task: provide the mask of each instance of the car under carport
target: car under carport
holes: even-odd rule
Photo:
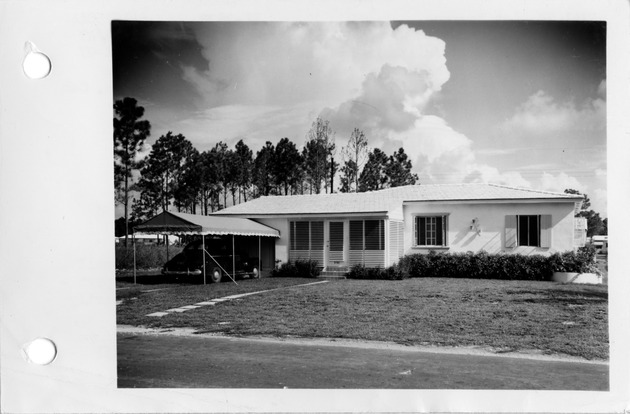
[[[234,281],[236,276],[235,270],[237,266],[232,266],[232,274],[225,270],[206,248],[204,236],[212,235],[217,236],[231,236],[232,246],[232,258],[236,261],[236,240],[239,239],[239,250],[253,252],[257,250],[257,254],[252,254],[251,257],[258,257],[258,271],[260,275],[264,269],[272,269],[275,264],[275,239],[280,237],[279,231],[250,219],[244,218],[212,216],[206,216],[176,212],[164,211],[133,228],[132,236],[134,240],[136,235],[155,234],[184,236],[189,235],[200,236],[202,243],[202,248],[200,252],[202,256],[204,284],[207,284],[207,273],[206,258],[210,257],[222,272]],[[136,280],[135,249],[134,242],[134,284]]]

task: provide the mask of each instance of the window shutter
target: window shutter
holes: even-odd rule
[[[513,215],[506,215],[505,218],[505,248],[513,248],[517,246],[517,216]]]
[[[418,232],[417,245],[422,246],[426,245],[426,218],[422,217],[417,217],[418,223]]]
[[[541,215],[541,233],[540,246],[544,248],[551,248],[551,243],[552,215]]]
[[[443,217],[436,217],[436,245],[438,246],[442,246],[444,245],[443,240],[443,228],[444,230],[443,223]]]

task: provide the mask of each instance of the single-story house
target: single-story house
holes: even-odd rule
[[[301,259],[317,260],[325,270],[339,270],[358,263],[370,267],[385,267],[395,263],[404,255],[415,253],[485,251],[489,253],[547,254],[572,250],[576,247],[576,238],[574,213],[581,207],[582,195],[547,192],[490,184],[445,184],[441,185],[413,185],[362,193],[351,193],[262,197],[221,210],[213,215],[247,218],[278,230],[280,235],[275,244],[275,259],[283,262]]]

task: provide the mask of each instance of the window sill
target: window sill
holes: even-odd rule
[[[412,246],[412,249],[423,250],[450,250],[450,247],[448,246],[433,246],[429,245],[425,246],[421,246],[415,245],[417,246]]]

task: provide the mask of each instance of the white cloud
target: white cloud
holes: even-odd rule
[[[286,135],[300,146],[312,122],[319,114],[329,120],[335,132],[338,150],[344,146],[353,128],[358,127],[366,133],[371,147],[378,147],[389,153],[402,146],[413,162],[417,172],[435,182],[484,181],[530,188],[531,183],[518,172],[505,172],[476,160],[472,139],[449,126],[445,119],[425,113],[428,104],[450,77],[446,64],[444,41],[402,25],[393,30],[388,22],[258,23],[218,23],[194,26],[196,37],[208,62],[207,71],[184,66],[182,76],[200,92],[199,113],[180,124],[185,135],[201,150],[204,142],[215,142],[220,139],[229,143],[243,137],[252,149],[258,148],[267,140],[275,142]],[[543,91],[531,96],[503,126],[505,131],[525,133],[545,133],[571,129],[576,124],[589,128],[601,128],[600,118],[606,103],[600,98],[579,108],[570,102],[559,104]]]
[[[595,169],[595,180],[593,185],[594,191],[588,196],[591,200],[591,206],[593,210],[599,212],[602,217],[607,217],[607,200],[608,196],[607,191],[607,171],[603,169]]]
[[[409,154],[418,156],[422,156],[430,163],[434,163],[440,161],[445,162],[451,160],[465,163],[469,163],[474,160],[474,156],[471,150],[472,141],[464,135],[453,130],[443,119],[436,116],[428,115],[418,118],[414,123],[412,128],[408,129],[403,132],[392,132],[389,137],[402,143],[402,145]]]
[[[479,182],[500,184],[513,187],[528,188],[532,187],[531,182],[527,180],[518,172],[513,171],[501,172],[496,168],[485,164],[473,164],[467,167],[469,171],[463,182]]]
[[[241,138],[255,152],[263,146],[267,140],[275,144],[282,138],[286,136],[297,142],[306,134],[313,118],[317,113],[319,106],[312,103],[296,104],[289,108],[278,105],[244,105],[236,104],[219,106],[198,112],[191,117],[177,123],[175,127],[185,135],[201,151],[207,150],[219,141],[223,141],[232,146]]]
[[[502,148],[516,149],[521,146],[533,156],[528,167],[530,176],[535,173],[541,173],[540,178],[535,179],[534,187],[546,190],[562,192],[565,188],[572,188],[589,195],[594,210],[605,214],[607,206],[606,197],[606,180],[600,176],[605,175],[606,160],[606,79],[598,85],[597,96],[585,100],[579,105],[573,100],[559,101],[544,91],[539,91],[531,96],[515,110],[514,115],[500,126]],[[516,168],[524,168],[522,159]],[[551,173],[544,170],[553,170],[558,172]]]
[[[325,101],[328,106],[335,106],[357,94],[364,80],[369,74],[378,72],[384,64],[402,66],[411,70],[426,73],[426,82],[437,91],[450,76],[445,64],[444,42],[403,25],[393,30],[388,22],[273,23],[257,22],[253,23],[220,23],[194,26],[197,39],[203,48],[202,52],[209,62],[207,71],[199,71],[191,67],[184,67],[184,79],[192,83],[206,98],[206,103],[211,106],[230,103],[253,104],[281,104],[286,105],[307,100]]]
[[[542,190],[558,192],[564,192],[565,189],[574,189],[579,191],[584,194],[587,190],[586,186],[584,185],[574,177],[569,175],[564,172],[561,172],[555,175],[545,172],[541,175],[541,188]]]
[[[549,136],[578,130],[583,131],[605,131],[606,123],[606,102],[600,98],[589,100],[581,107],[577,107],[574,102],[570,101],[559,103],[544,91],[538,91],[527,99],[516,111],[514,115],[502,125],[504,132],[521,136]],[[600,93],[605,93],[605,81],[601,82],[599,89]]]

